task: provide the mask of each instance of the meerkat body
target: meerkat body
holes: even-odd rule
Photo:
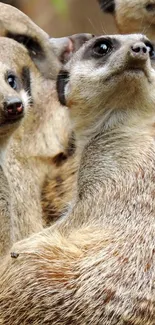
[[[155,83],[155,72],[151,65],[154,58],[152,46],[144,36],[140,35],[117,36],[95,38],[79,50],[65,70],[60,73],[57,85],[60,101],[68,105],[77,140],[82,152],[77,184],[77,195],[73,205],[65,216],[52,228],[18,243],[12,248],[12,260],[9,255],[1,268],[0,281],[0,324],[15,325],[32,323],[37,325],[42,324],[67,324],[82,325],[86,324],[103,325],[127,324],[138,325],[155,325],[155,288],[154,284],[155,274],[155,219],[154,215],[155,207],[154,195],[155,191],[155,171],[154,166],[155,156],[154,129],[155,117],[154,113],[155,101],[154,89]]]
[[[98,0],[101,6],[102,10],[108,13],[112,13],[114,15],[117,26],[119,31],[124,34],[125,33],[133,33],[137,32],[141,33],[141,32],[145,33],[148,37],[154,41],[155,39],[155,1],[153,0],[102,0]]]

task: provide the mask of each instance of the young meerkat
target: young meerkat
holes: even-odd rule
[[[103,11],[114,15],[115,21],[118,28],[119,32],[124,33],[136,33],[134,32],[145,33],[150,39],[155,40],[155,0],[98,0],[99,3]]]
[[[23,47],[19,44],[19,49],[22,57],[18,61],[18,65],[14,63],[14,58],[10,58],[7,54],[12,52],[16,46],[15,42],[9,41],[9,45],[7,39],[3,38],[1,42],[0,67],[1,65],[0,80],[1,78],[0,97],[0,164],[5,158],[5,153],[9,145],[10,140],[16,130],[20,125],[25,113],[30,107],[30,97],[27,91],[27,84],[23,78],[25,71],[24,58],[25,60],[25,48],[23,52]],[[0,176],[1,181],[0,196],[0,252],[5,251],[9,248],[11,244],[10,240],[11,220],[9,217],[10,211],[10,192],[6,177],[2,170]],[[30,64],[30,63],[27,59],[27,63]]]
[[[61,67],[63,62],[68,60],[74,51],[76,51],[84,42],[93,36],[85,33],[59,39],[51,38],[37,26],[25,15],[18,10],[10,6],[0,4],[0,35],[12,38],[16,41],[17,50],[9,54],[9,46],[6,52],[7,60],[13,58],[11,62],[15,62],[15,68],[18,63],[18,57],[20,57],[20,47],[17,43],[21,43],[26,47],[27,59],[25,66],[29,65],[29,59],[32,61],[31,67],[32,71],[25,69],[24,81],[30,79],[27,90],[31,98],[31,109],[23,124],[13,136],[12,140],[6,151],[5,158],[1,163],[2,168],[0,172],[1,178],[0,203],[0,232],[1,236],[0,247],[0,254],[4,255],[11,243],[23,238],[34,232],[41,230],[43,226],[50,225],[54,218],[58,217],[61,211],[72,197],[76,171],[77,159],[74,154],[74,141],[67,109],[62,108],[58,101],[55,88],[57,74]],[[67,174],[64,167],[60,166],[66,164]],[[32,80],[31,76],[31,71],[35,76]],[[44,213],[42,217],[42,205],[44,210]],[[62,179],[59,188],[57,185]],[[66,190],[62,194],[62,188]],[[46,190],[46,183],[48,186]]]
[[[154,51],[152,45],[145,36],[138,34],[133,35],[118,35],[97,37],[86,44],[76,53],[71,61],[61,73],[58,79],[57,87],[61,103],[68,105],[75,130],[78,143],[82,151],[81,161],[78,174],[77,193],[76,201],[70,211],[52,228],[14,245],[12,249],[12,260],[9,255],[5,260],[0,272],[0,324],[16,325],[32,323],[38,325],[45,324],[82,325],[86,324],[105,325],[155,325],[155,219],[154,215],[155,207],[155,140],[155,89]]]

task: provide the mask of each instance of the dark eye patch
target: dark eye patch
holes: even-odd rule
[[[110,56],[112,51],[115,50],[115,51],[119,49],[121,45],[121,43],[116,39],[117,38],[104,36],[105,37],[98,37],[92,42],[88,45],[83,53],[82,59],[85,60],[91,60],[92,58],[96,59],[96,63],[98,58],[98,62],[99,60],[106,61],[109,56]]]
[[[17,81],[15,76],[13,75],[9,75],[7,79],[7,81],[11,88],[13,88],[15,91],[17,88]]]
[[[102,10],[107,13],[114,13],[115,9],[115,0],[98,0],[99,3]]]
[[[154,44],[153,44],[149,41],[145,41],[145,44],[149,52],[149,55],[151,59],[155,59],[155,53]]]
[[[151,3],[147,3],[147,5],[145,7],[148,12],[150,12],[155,11],[155,4]]]
[[[5,79],[8,85],[13,89],[18,92],[21,88],[21,83],[19,79],[13,71],[8,71],[6,74]]]
[[[8,32],[6,36],[7,37],[13,39],[19,43],[23,44],[28,50],[31,57],[31,58],[35,58],[39,60],[43,60],[45,59],[45,55],[44,51],[38,42],[38,41],[28,36],[24,35],[15,34]]]
[[[14,89],[14,90],[18,92],[22,89],[24,89],[28,94],[30,98],[30,102],[32,105],[32,99],[31,86],[31,82],[30,71],[28,67],[26,66],[22,68],[20,73],[20,77],[17,76],[15,72],[11,71],[7,71],[6,76],[5,74],[5,79],[9,86]]]
[[[96,42],[95,43],[93,47],[93,56],[96,58],[104,56],[111,52],[113,47],[111,41],[110,41],[106,39],[102,39],[104,40],[99,40]]]

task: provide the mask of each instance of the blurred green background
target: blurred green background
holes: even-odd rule
[[[1,1],[15,6],[24,12],[33,19],[36,23],[53,37],[59,37],[73,34],[82,32],[86,32],[96,34],[110,34],[116,32],[115,25],[113,19],[110,15],[104,15],[101,11],[97,2],[97,0],[9,0],[7,1]]]

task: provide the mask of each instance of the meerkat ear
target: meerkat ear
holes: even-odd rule
[[[80,34],[75,34],[71,36],[69,36],[70,39],[73,45],[73,53],[79,50],[80,47],[85,43],[94,37],[94,35],[86,33],[82,33]]]
[[[107,13],[114,13],[115,9],[115,0],[97,0],[99,3],[102,10],[103,11]]]
[[[95,36],[91,34],[82,33],[84,34],[76,34],[71,36],[59,38],[51,38],[50,41],[53,47],[54,51],[60,62],[64,64],[64,63],[68,62],[73,54],[74,53],[86,42]]]
[[[75,52],[79,50],[79,49],[84,43],[88,41],[94,37],[94,35],[90,34],[82,33],[84,34],[75,34],[71,36],[58,39],[51,39],[51,43],[55,46],[55,52],[58,57],[63,64],[69,61],[72,56]],[[69,72],[63,69],[59,72],[57,79],[57,88],[58,98],[60,102],[62,105],[66,105],[65,91],[65,87],[67,84],[69,80]]]
[[[68,71],[62,70],[61,70],[58,75],[57,80],[56,89],[57,87],[58,98],[61,104],[64,106],[66,105],[65,91],[65,87],[67,84],[69,80],[69,75]]]
[[[50,42],[54,51],[54,52],[59,60],[62,64],[66,63],[69,59],[71,54],[73,51],[73,44],[69,37],[63,37],[61,38],[50,38]]]

